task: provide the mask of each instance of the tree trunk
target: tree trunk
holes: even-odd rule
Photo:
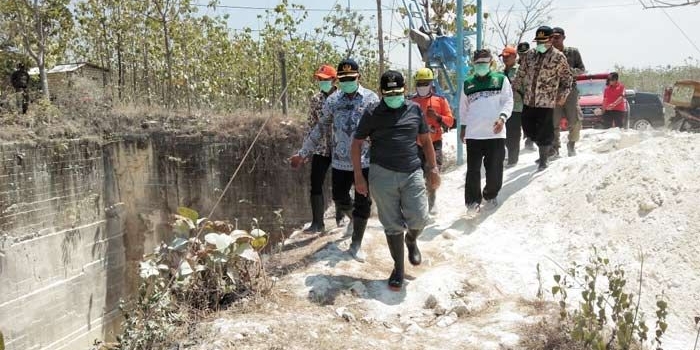
[[[379,60],[379,72],[380,78],[384,71],[384,47],[383,30],[382,17],[381,0],[377,0],[377,9],[378,31],[378,38]]]
[[[42,89],[44,97],[48,100],[50,100],[50,97],[48,81],[45,65],[44,60],[44,50],[45,49],[41,48],[39,54],[38,66],[40,74],[40,77],[42,85]]]
[[[171,106],[172,92],[172,57],[170,45],[169,30],[167,23],[167,19],[164,11],[164,15],[162,16],[164,37],[165,50],[166,56],[166,77],[167,83],[165,97],[165,105],[168,110]]]

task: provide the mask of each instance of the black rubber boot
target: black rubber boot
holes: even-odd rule
[[[576,143],[571,141],[567,143],[567,148],[569,158],[570,157],[576,156],[575,144]]]
[[[311,203],[312,213],[312,222],[310,226],[303,231],[306,233],[315,233],[324,231],[325,227],[323,219],[324,211],[324,200],[323,195],[311,195],[310,199]]]
[[[408,259],[411,264],[415,266],[420,265],[422,261],[421,253],[417,246],[417,242],[416,241],[418,237],[422,232],[422,230],[409,230],[405,237],[405,242],[408,252]]]
[[[366,256],[361,249],[361,246],[368,219],[358,217],[354,217],[352,221],[353,227],[351,242],[349,253],[358,261],[363,262],[366,260]]]
[[[547,166],[547,160],[550,146],[539,146],[539,157],[540,157],[538,161],[538,171],[546,170]]]
[[[398,235],[386,235],[387,241],[391,255],[394,261],[394,268],[388,280],[389,289],[396,291],[400,291],[403,285],[404,277],[404,237],[403,233]]]
[[[340,210],[336,208],[335,218],[337,226],[338,227],[343,227],[345,223],[343,219],[344,219],[345,216],[344,213]]]

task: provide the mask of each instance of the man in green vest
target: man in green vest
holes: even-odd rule
[[[476,214],[480,212],[482,199],[486,201],[485,209],[493,209],[498,205],[497,196],[502,186],[505,152],[506,124],[512,113],[513,105],[513,92],[510,83],[504,74],[492,71],[490,67],[492,57],[489,50],[482,49],[474,52],[474,75],[465,80],[460,103],[460,116],[462,124],[460,137],[467,144],[467,170],[465,188],[465,202],[468,214]],[[486,183],[482,192],[481,185],[481,170],[482,164],[486,171]]]

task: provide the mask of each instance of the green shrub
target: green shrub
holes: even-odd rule
[[[606,350],[614,349],[627,350],[640,346],[651,337],[644,315],[640,309],[643,262],[643,256],[640,270],[638,291],[636,295],[630,292],[626,273],[622,265],[612,265],[609,259],[602,256],[596,248],[592,246],[592,253],[586,264],[578,264],[574,262],[564,275],[553,275],[556,285],[552,287],[552,293],[559,302],[563,331],[569,334],[572,340],[582,343],[587,349]],[[655,330],[653,334],[653,343],[656,349],[661,349],[661,338],[667,330],[666,316],[668,304],[661,294],[657,297]],[[573,288],[580,288],[582,301],[575,305],[569,305],[569,294]]]

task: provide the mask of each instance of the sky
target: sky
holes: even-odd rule
[[[639,68],[683,64],[687,58],[700,59],[700,30],[694,26],[700,16],[700,6],[690,6],[667,9],[644,9],[637,0],[554,0],[549,25],[565,28],[566,34],[565,45],[579,48],[588,71],[592,73],[611,71],[616,65]],[[407,41],[402,33],[408,22],[400,18],[396,10],[403,5],[402,0],[382,0],[385,35],[389,35],[392,39],[385,48],[393,68],[407,68],[409,60],[408,49],[400,44]],[[313,34],[313,28],[320,26],[324,15],[337,3],[360,11],[365,14],[370,25],[376,29],[376,20],[370,22],[369,16],[376,13],[376,0],[289,0],[290,3],[301,4],[312,10],[300,30]],[[256,18],[258,14],[264,14],[263,8],[273,8],[280,0],[221,0],[221,5],[248,7],[256,7],[244,9],[217,8],[216,14],[230,13],[229,26],[234,29],[250,28],[257,29],[264,25]],[[515,21],[521,13],[523,8],[519,0],[505,0],[499,1],[483,0],[484,12],[499,10],[501,14],[513,4]],[[487,27],[485,31],[484,44],[499,49],[502,45],[497,35],[492,33]],[[412,66],[415,70],[421,63],[415,46],[412,53]],[[209,9],[202,8],[201,12],[213,12]],[[528,32],[528,39],[535,34]],[[488,19],[485,24],[490,25]]]

